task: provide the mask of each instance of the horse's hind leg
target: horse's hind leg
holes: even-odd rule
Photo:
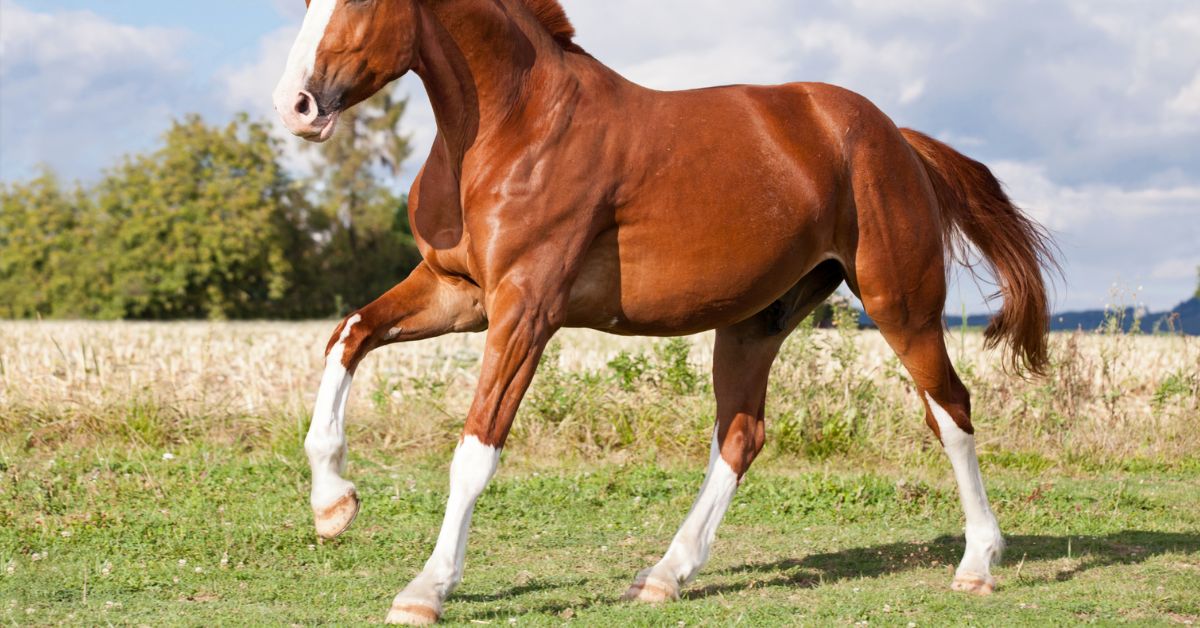
[[[349,317],[337,327],[328,345],[325,368],[305,444],[312,474],[311,502],[316,530],[319,536],[326,539],[336,538],[351,525],[359,510],[359,500],[354,485],[343,478],[346,464],[345,409],[354,372],[361,361],[371,350],[390,343],[428,338],[450,332],[477,329],[484,321],[478,309],[473,286],[462,286],[436,276],[422,264],[404,281],[379,299]]]
[[[898,328],[882,324],[881,329],[913,378],[926,410],[926,422],[940,439],[953,468],[966,521],[966,549],[953,583],[954,590],[989,594],[994,590],[995,581],[990,572],[991,565],[999,559],[1004,544],[997,520],[989,505],[978,463],[974,430],[970,420],[970,400],[968,392],[954,371],[946,352],[941,328],[932,325],[924,328]]]
[[[973,427],[971,423],[969,393],[955,372],[945,346],[942,320],[946,290],[940,239],[915,237],[904,243],[901,228],[884,243],[865,243],[860,248],[857,279],[865,308],[912,377],[925,407],[927,424],[940,439],[953,467],[966,520],[966,549],[953,583],[954,590],[990,594],[996,585],[989,568],[999,558],[1003,542],[996,518],[989,506],[978,464]],[[888,251],[904,251],[904,259],[891,259]]]

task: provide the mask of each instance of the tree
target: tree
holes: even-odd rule
[[[408,224],[407,199],[396,191],[400,166],[410,151],[408,138],[396,131],[407,102],[383,93],[344,115],[343,130],[319,150],[312,179],[294,180],[282,167],[280,146],[264,125],[241,115],[225,126],[210,126],[194,115],[173,124],[158,151],[127,157],[93,186],[67,189],[49,169],[27,182],[0,186],[0,316],[160,319],[329,316],[377,297],[409,273],[420,260]]]
[[[331,314],[364,305],[380,295],[406,276],[420,261],[408,222],[407,200],[397,189],[401,165],[411,152],[410,139],[398,131],[398,124],[407,107],[407,99],[398,99],[387,89],[341,115],[339,131],[327,142],[318,146],[318,160],[314,167],[317,190],[315,200],[316,220],[324,222],[317,237],[323,244],[317,264],[326,289],[323,295]]]
[[[142,319],[259,317],[304,314],[304,303],[295,293],[312,240],[304,233],[308,210],[304,198],[278,162],[278,148],[264,124],[250,122],[244,114],[223,128],[208,126],[196,115],[175,123],[165,136],[165,146],[152,154],[128,158],[100,183],[95,191],[98,219],[92,227],[107,249],[94,261],[111,280],[100,300],[106,304],[105,311],[120,312],[121,317]]]
[[[10,317],[57,316],[85,316],[102,314],[87,307],[86,289],[97,284],[86,264],[87,251],[90,245],[84,225],[89,222],[89,202],[81,189],[66,190],[52,170],[45,168],[29,182],[0,187],[0,316]]]

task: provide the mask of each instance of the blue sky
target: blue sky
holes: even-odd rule
[[[1160,310],[1191,294],[1200,253],[1200,1],[1186,0],[795,0],[563,0],[586,49],[632,79],[662,89],[740,82],[828,81],[868,95],[900,124],[919,128],[990,164],[1019,202],[1054,231],[1064,252],[1067,276],[1056,303],[1059,309],[1098,308],[1110,302],[1114,284],[1124,297]],[[194,110],[217,122],[240,110],[271,120],[270,94],[304,10],[303,0],[207,0],[200,2],[145,0],[0,0],[0,180],[28,177],[41,162],[72,178],[91,180],[122,154],[151,148],[172,118]],[[396,88],[414,98],[407,125],[422,153],[435,129],[419,82],[408,76]],[[952,291],[950,309],[983,310],[979,292],[968,282]],[[416,157],[405,166],[410,181],[420,164]]]

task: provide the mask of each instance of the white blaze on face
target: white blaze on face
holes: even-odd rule
[[[289,111],[296,101],[297,95],[306,88],[307,83],[314,71],[317,53],[339,0],[313,0],[308,8],[299,34],[291,50],[285,71],[275,91],[274,99],[277,110],[284,114]]]

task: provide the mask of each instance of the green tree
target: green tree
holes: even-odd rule
[[[407,200],[398,190],[398,176],[403,162],[411,153],[410,139],[399,131],[398,126],[407,106],[407,99],[398,99],[387,89],[342,115],[338,132],[327,142],[316,147],[318,158],[314,167],[316,216],[314,222],[320,226],[318,238],[323,244],[317,264],[329,313],[365,305],[408,275],[420,260],[408,223]]]
[[[383,93],[344,115],[342,131],[319,149],[312,178],[293,180],[281,165],[280,146],[264,126],[241,115],[225,126],[211,126],[195,115],[172,124],[159,150],[126,158],[93,186],[66,188],[49,169],[30,181],[0,186],[0,316],[161,319],[329,316],[371,300],[408,274],[419,260],[408,223],[406,198],[397,191],[399,168],[410,152],[409,140],[397,130],[407,102]]]
[[[313,241],[305,232],[308,209],[302,194],[280,165],[278,147],[265,126],[241,116],[223,128],[209,126],[194,115],[174,124],[165,137],[165,145],[153,154],[128,158],[99,184],[94,192],[99,215],[92,228],[106,249],[95,261],[102,274],[112,278],[100,298],[106,309],[127,318],[150,319],[291,316],[309,313],[295,291],[306,273],[305,262]]]
[[[83,316],[100,314],[87,308],[86,290],[96,283],[85,261],[90,244],[85,226],[90,220],[88,199],[81,189],[67,191],[52,170],[43,169],[40,174],[28,182],[0,186],[0,316],[13,318],[43,316]]]

